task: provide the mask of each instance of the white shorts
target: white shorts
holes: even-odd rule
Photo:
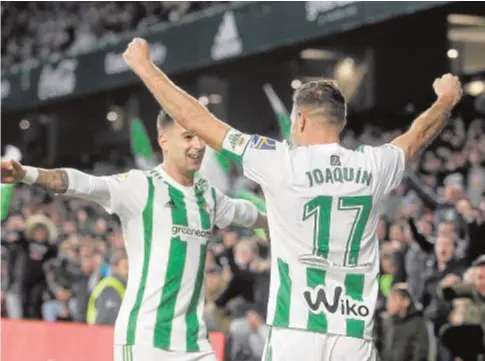
[[[322,334],[301,330],[272,327],[268,334],[264,351],[262,361],[365,361],[378,361],[377,354],[373,341],[332,334]]]
[[[212,351],[191,352],[173,351],[167,351],[146,345],[114,345],[114,361],[217,361],[216,354]]]

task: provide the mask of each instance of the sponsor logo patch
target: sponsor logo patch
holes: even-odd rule
[[[188,227],[183,226],[173,225],[172,228],[172,237],[176,237],[180,235],[185,235],[198,237],[206,239],[210,237],[212,235],[212,231],[210,230],[206,230],[196,229]]]
[[[274,139],[255,135],[255,136],[252,137],[251,146],[253,148],[261,150],[275,150],[276,148],[276,142]]]
[[[329,293],[322,286],[318,286],[316,289],[308,288],[304,291],[303,296],[309,308],[312,313],[328,313],[357,318],[365,318],[370,315],[370,310],[364,303],[356,301],[344,296],[342,287],[336,287],[334,291]]]

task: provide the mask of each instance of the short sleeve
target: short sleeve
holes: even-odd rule
[[[214,223],[219,228],[225,228],[234,223],[235,224],[249,228],[253,226],[257,219],[259,213],[256,207],[248,201],[240,199],[234,199],[227,196],[216,189],[212,187],[212,197],[214,198],[215,212],[215,218]]]
[[[405,170],[405,156],[404,152],[401,148],[391,144],[387,144],[377,147],[365,147],[366,149],[370,149],[374,166],[376,167],[379,175],[379,185],[384,195],[387,195],[401,183]]]
[[[284,172],[283,170],[287,165],[289,161],[288,155],[289,149],[289,145],[285,142],[280,142],[270,138],[257,135],[252,135],[241,133],[232,128],[226,135],[222,147],[222,153],[241,164],[243,168],[244,175],[263,186],[267,186],[280,180]]]
[[[133,170],[127,173],[104,177],[103,178],[107,180],[110,194],[109,201],[105,204],[101,204],[106,211],[110,213],[115,213],[123,217],[131,217],[141,213],[146,204],[148,193],[148,179],[144,172],[139,170]]]

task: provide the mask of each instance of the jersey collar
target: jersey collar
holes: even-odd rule
[[[161,175],[164,180],[170,185],[184,192],[192,193],[194,190],[194,186],[185,186],[181,184],[171,177],[165,170],[162,165],[161,163],[157,168]],[[194,184],[196,183],[195,181]]]

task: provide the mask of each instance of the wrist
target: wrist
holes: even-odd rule
[[[142,77],[150,76],[154,70],[154,66],[153,62],[149,59],[148,60],[138,63],[133,69],[134,71],[138,76],[144,78]]]
[[[439,96],[436,103],[446,111],[449,112],[452,110],[455,104],[455,100],[454,97],[445,95],[443,96],[444,95],[440,96]]]
[[[25,173],[21,180],[21,182],[26,184],[31,185],[37,181],[39,174],[38,168],[34,167],[27,166],[23,166]]]

